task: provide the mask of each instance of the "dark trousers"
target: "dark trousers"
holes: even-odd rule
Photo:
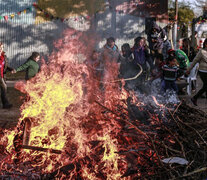
[[[3,107],[9,105],[9,102],[6,96],[7,90],[7,86],[5,80],[2,78],[0,78],[0,83],[1,95],[1,99]]]
[[[178,88],[175,82],[176,81],[172,81],[162,80],[161,85],[161,92],[166,92],[166,90],[172,90],[176,92],[177,94],[178,92]]]
[[[201,79],[203,83],[203,86],[202,87],[197,93],[194,97],[196,99],[197,99],[202,96],[202,95],[205,91],[207,95],[207,73],[205,72],[199,72],[201,71],[198,72]]]

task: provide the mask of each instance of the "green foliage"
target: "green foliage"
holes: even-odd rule
[[[183,24],[189,24],[190,21],[191,23],[194,17],[194,13],[193,10],[192,10],[187,7],[181,7],[183,8],[179,8],[178,15],[178,23]]]
[[[178,24],[181,25],[188,25],[190,21],[191,23],[192,21],[195,16],[193,11],[190,7],[189,5],[182,3],[179,5],[178,16]],[[175,8],[173,7],[171,8],[169,8],[169,20],[172,21],[175,19]]]

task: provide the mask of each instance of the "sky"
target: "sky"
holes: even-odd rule
[[[194,3],[196,1],[194,0],[184,0],[185,2],[189,3],[187,2],[191,3]],[[177,0],[181,2],[183,1],[183,0]]]
[[[195,5],[195,1],[197,0],[178,0],[178,2],[183,2],[183,1],[187,3],[190,3],[193,8],[194,11],[197,16],[201,15],[202,11],[197,7]]]

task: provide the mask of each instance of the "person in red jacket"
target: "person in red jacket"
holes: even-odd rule
[[[7,86],[5,80],[4,74],[5,74],[7,70],[12,71],[13,69],[9,67],[7,62],[7,58],[4,51],[3,50],[4,47],[2,42],[0,42],[0,84],[1,94],[1,98],[2,104],[4,109],[8,109],[12,107],[12,104],[10,104],[6,95],[7,91]]]

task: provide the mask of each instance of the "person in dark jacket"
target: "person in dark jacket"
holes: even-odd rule
[[[145,38],[141,37],[138,37],[134,39],[134,45],[132,49],[132,50],[134,57],[134,62],[137,66],[137,64],[141,66],[143,71],[141,75],[139,76],[137,85],[138,91],[139,89],[141,93],[146,93],[147,88],[146,88],[144,84],[148,79],[149,74],[149,70],[150,68],[150,72],[153,68],[153,63],[150,55],[149,52],[148,48],[146,44]]]
[[[135,90],[137,85],[138,78],[134,78],[140,71],[141,70],[139,66],[135,63],[134,59],[134,55],[131,49],[129,44],[127,43],[126,43],[121,46],[122,57],[120,59],[120,65],[119,74],[119,78],[125,79],[129,79],[125,81],[124,89],[125,88],[127,90]]]
[[[152,59],[149,53],[149,51],[144,38],[142,37],[137,37],[136,39],[135,37],[134,43],[134,47],[133,45],[132,51],[134,55],[134,59],[135,63],[137,63],[141,65],[143,70],[143,74],[147,74],[148,67],[150,67],[150,70],[154,69],[153,68],[153,64]]]
[[[128,43],[124,43],[121,47],[122,56],[129,61],[133,61],[134,57],[133,53],[129,44]]]
[[[184,38],[186,39],[183,39],[183,41],[181,50],[185,52],[185,53],[188,57],[189,59],[189,63],[190,61],[191,63],[196,55],[196,51],[195,53],[194,48],[190,47],[190,40],[188,38]]]
[[[0,78],[0,84],[1,94],[1,98],[2,104],[4,109],[8,109],[12,107],[12,104],[10,104],[6,95],[7,91],[7,87],[5,79],[5,75],[7,70],[11,71],[14,70],[10,67],[8,65],[7,57],[4,51],[3,50],[4,47],[2,42],[0,42],[0,75],[1,73]]]
[[[149,49],[150,47],[151,53],[153,56],[158,53],[162,54],[163,44],[164,42],[167,38],[165,30],[160,27],[155,23],[157,22],[153,22],[152,25],[152,27],[148,35]]]
[[[100,65],[103,66],[104,71],[103,72],[103,81],[107,82],[117,78],[118,74],[118,71],[119,67],[118,62],[120,58],[120,53],[118,47],[115,43],[115,39],[113,37],[109,37],[108,39],[107,37],[106,43],[103,48],[102,54],[101,57],[102,64]]]
[[[37,52],[33,52],[32,54],[25,63],[20,66],[16,69],[13,70],[12,73],[16,73],[17,72],[26,70],[26,74],[25,79],[28,80],[32,78],[38,73],[40,68],[38,63],[37,63],[40,59],[40,54]]]

